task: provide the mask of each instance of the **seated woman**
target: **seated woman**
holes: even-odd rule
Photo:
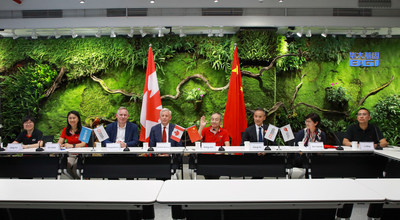
[[[309,141],[310,142],[324,142],[326,141],[326,137],[325,133],[318,128],[321,120],[319,115],[315,113],[311,113],[307,115],[305,120],[306,128],[301,130],[297,132],[295,140],[296,144],[298,144],[298,142],[303,142],[304,146],[308,146]]]
[[[299,142],[303,142],[304,146],[308,146],[309,141],[310,142],[324,142],[326,141],[326,137],[325,133],[318,128],[321,120],[319,115],[315,113],[309,113],[305,118],[305,120],[306,128],[303,129],[296,133],[295,142],[297,146]],[[304,168],[308,168],[308,160],[307,158],[304,154],[300,153],[298,154],[293,154],[289,159],[293,167]],[[307,171],[303,173],[299,178],[301,178],[305,175],[308,176],[307,169],[305,170]]]
[[[16,139],[13,143],[22,143],[22,147],[25,149],[30,148],[37,148],[42,143],[42,139],[43,135],[41,131],[40,130],[35,128],[35,120],[32,116],[27,116],[23,118],[22,123],[24,130],[18,135]]]
[[[67,127],[65,127],[62,131],[58,142],[60,145],[60,147],[71,148],[78,148],[87,146],[86,143],[80,141],[79,138],[82,127],[81,123],[81,119],[79,113],[76,111],[70,111],[67,115]],[[67,166],[68,172],[73,178],[79,178],[79,177],[76,172],[76,169],[77,159],[76,155],[72,155],[68,157],[68,162]],[[67,143],[64,143],[66,139]]]

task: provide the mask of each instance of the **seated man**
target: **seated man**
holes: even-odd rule
[[[254,113],[253,117],[254,121],[254,125],[252,125],[246,128],[243,134],[241,145],[242,146],[243,146],[245,141],[256,142],[264,142],[264,145],[268,145],[268,139],[264,139],[264,135],[268,128],[267,126],[263,124],[264,120],[266,119],[266,115],[264,110],[261,108],[257,108]]]
[[[199,133],[202,138],[202,142],[212,142],[216,143],[216,146],[230,146],[229,137],[228,131],[225,129],[220,127],[222,120],[222,115],[218,113],[213,113],[211,117],[211,126],[207,127],[205,127],[207,123],[207,121],[205,121],[205,116],[202,116],[201,119],[200,124]]]
[[[347,146],[351,146],[351,141],[366,142],[374,142],[374,146],[386,147],[388,144],[382,133],[376,125],[369,124],[369,120],[371,119],[369,110],[365,108],[360,108],[357,114],[357,119],[358,123],[356,124],[350,125],[343,140],[343,145]]]
[[[167,108],[163,108],[160,112],[160,121],[162,122],[152,127],[150,132],[149,139],[149,147],[156,147],[156,144],[162,142],[166,143],[167,142],[171,143],[171,147],[177,147],[182,145],[181,141],[179,142],[175,142],[177,141],[171,139],[172,133],[174,129],[175,125],[176,124],[171,124],[169,123],[172,117],[172,112]],[[172,168],[175,173],[176,169],[181,169],[182,159],[180,155],[173,154],[173,166]],[[158,154],[158,156],[170,156],[167,154]],[[165,179],[160,179],[163,180]]]
[[[230,146],[229,137],[228,131],[225,129],[220,127],[222,120],[222,115],[218,113],[213,113],[211,116],[211,126],[207,127],[205,127],[207,123],[204,116],[201,117],[200,124],[199,133],[202,138],[202,142],[212,142],[216,143],[216,146]],[[219,179],[219,176],[205,175],[205,179]]]
[[[106,127],[106,131],[109,137],[109,138],[103,141],[104,145],[108,143],[119,143],[121,146],[121,148],[129,147],[133,147],[138,145],[138,128],[136,124],[129,122],[127,122],[129,115],[128,110],[124,107],[120,107],[117,112],[116,116],[117,118],[117,122],[114,122],[110,124]]]
[[[152,127],[150,132],[149,139],[149,146],[151,147],[155,147],[157,142],[167,142],[171,143],[171,147],[181,146],[181,140],[180,142],[176,142],[176,141],[171,139],[171,136],[175,126],[175,124],[171,124],[169,123],[172,117],[171,112],[168,108],[163,108],[160,112],[160,117],[161,123],[158,124]]]

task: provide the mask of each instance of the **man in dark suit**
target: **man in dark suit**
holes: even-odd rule
[[[149,139],[149,147],[156,147],[156,143],[159,142],[167,142],[171,143],[171,147],[181,146],[181,140],[180,142],[176,142],[176,141],[171,139],[172,133],[174,129],[175,125],[176,124],[171,124],[169,123],[172,117],[171,112],[168,108],[163,108],[160,112],[160,121],[162,122],[152,127],[150,132]]]
[[[252,125],[246,128],[243,134],[242,139],[241,145],[243,146],[245,141],[256,142],[264,142],[264,146],[268,144],[268,140],[264,138],[264,136],[267,130],[267,126],[263,124],[264,120],[266,119],[266,115],[265,111],[261,108],[259,108],[255,110],[253,118],[254,120],[254,125]]]
[[[103,145],[107,144],[108,143],[119,143],[121,146],[121,148],[129,147],[133,147],[138,145],[138,128],[136,124],[127,121],[129,116],[128,110],[124,107],[120,107],[117,112],[116,117],[117,117],[117,121],[110,124],[106,127],[106,131],[109,137],[109,138],[103,141]]]

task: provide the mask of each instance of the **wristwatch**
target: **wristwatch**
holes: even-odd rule
[[[73,144],[73,148],[75,148],[76,144]]]

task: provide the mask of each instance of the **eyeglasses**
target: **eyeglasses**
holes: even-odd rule
[[[23,125],[29,125],[34,123],[30,121],[29,121],[28,122],[24,122]]]
[[[365,113],[358,113],[357,116],[367,116],[369,114]]]

